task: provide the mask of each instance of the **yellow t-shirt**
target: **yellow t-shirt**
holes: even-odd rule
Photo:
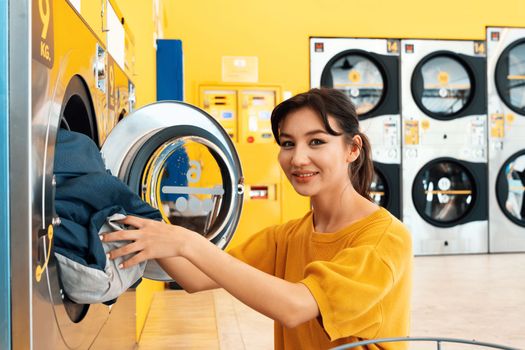
[[[231,255],[265,272],[291,282],[301,282],[309,288],[319,307],[320,317],[304,323],[292,329],[287,328],[275,321],[275,349],[297,350],[302,349],[328,349],[332,347],[365,339],[409,336],[409,308],[411,291],[412,255],[410,235],[405,226],[387,211],[382,208],[368,216],[335,233],[322,233],[314,231],[312,212],[307,213],[304,217],[281,225],[270,227],[254,235],[244,242],[228,250]],[[368,349],[408,349],[407,342],[382,343],[379,347],[369,344]]]

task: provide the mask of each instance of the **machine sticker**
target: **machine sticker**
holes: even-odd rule
[[[387,42],[387,52],[390,53],[395,54],[399,54],[400,52],[400,41],[396,39],[388,39]]]
[[[504,115],[501,113],[495,113],[490,116],[490,121],[491,125],[490,132],[492,138],[503,138],[504,136]]]
[[[405,53],[411,54],[414,53],[414,45],[412,44],[405,44]]]
[[[32,22],[32,58],[52,69],[54,62],[54,33],[52,0],[33,0],[32,5],[32,11],[33,15]]]
[[[449,76],[448,72],[444,71],[439,71],[438,74],[437,79],[439,83],[439,84],[444,85],[448,85],[449,81]]]
[[[348,80],[352,82],[353,83],[359,83],[361,80],[361,76],[359,71],[355,69],[352,69],[348,74]]]
[[[491,41],[499,41],[500,35],[500,33],[498,32],[491,32],[490,38],[491,36]]]
[[[108,71],[109,69],[108,76],[109,74],[108,81],[108,107],[111,111],[115,110],[115,107],[117,103],[116,98],[115,76],[115,62],[111,56],[112,55],[108,55]]]
[[[320,42],[316,42],[315,44],[314,42],[314,51],[317,52],[322,52],[320,53],[324,52],[324,43]]]
[[[430,125],[430,121],[427,119],[426,119],[422,121],[421,124],[422,129],[425,130],[429,129]]]
[[[405,123],[405,134],[404,136],[406,145],[415,145],[419,144],[419,121],[415,120],[406,120]]]
[[[515,115],[511,113],[510,113],[506,115],[506,122],[510,124],[512,124],[515,120]]]

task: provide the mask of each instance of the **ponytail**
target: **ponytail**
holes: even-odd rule
[[[360,148],[360,153],[357,159],[353,162],[349,164],[349,176],[353,187],[359,194],[371,201],[370,192],[370,185],[373,179],[374,171],[373,162],[371,156],[371,146],[367,136],[360,132],[358,132],[354,135],[359,135],[362,141],[362,144]]]

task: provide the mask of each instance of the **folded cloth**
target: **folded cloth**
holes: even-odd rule
[[[56,211],[61,220],[61,224],[55,228],[54,251],[59,263],[59,272],[64,289],[69,298],[78,303],[94,303],[107,301],[122,293],[142,276],[144,265],[137,269],[116,269],[131,276],[120,275],[108,262],[106,255],[108,248],[104,247],[98,234],[106,223],[106,230],[116,230],[114,214],[138,216],[158,220],[162,219],[160,212],[146,203],[106,169],[97,146],[90,138],[82,134],[60,129],[56,141],[54,172],[56,181],[55,204]],[[103,283],[94,283],[99,280],[102,272],[109,280]],[[78,283],[82,278],[93,279],[91,283]],[[118,242],[119,247],[127,242]]]

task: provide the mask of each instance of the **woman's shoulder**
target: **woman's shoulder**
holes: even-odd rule
[[[294,232],[299,232],[297,231],[303,232],[306,230],[311,230],[313,224],[312,221],[312,212],[308,211],[303,217],[299,218],[291,219],[281,224],[274,226],[274,232],[282,234],[290,234]]]
[[[381,207],[375,212],[360,223],[360,234],[361,238],[367,237],[376,242],[376,245],[380,245],[384,241],[385,237],[392,236],[396,237],[404,242],[410,242],[411,238],[409,231],[403,223],[393,215],[385,209]]]

